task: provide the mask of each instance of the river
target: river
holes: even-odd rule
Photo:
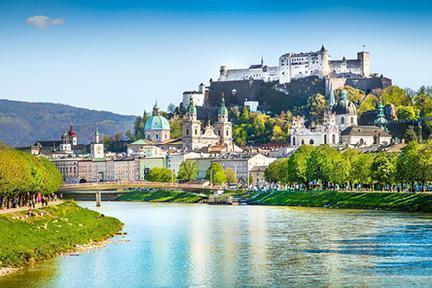
[[[38,264],[0,280],[0,287],[56,287],[101,287],[105,288],[132,287],[382,287],[430,287],[432,283],[432,215],[373,211],[251,206],[222,206],[104,202],[102,207],[96,209],[93,203],[82,201],[81,205],[118,218],[125,223],[126,236],[116,236],[111,243],[102,248],[84,253],[79,256],[61,256]]]

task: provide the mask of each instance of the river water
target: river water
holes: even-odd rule
[[[96,209],[93,203],[83,201],[81,205],[118,218],[125,223],[126,236],[117,236],[105,247],[75,256],[61,256],[26,269],[0,280],[0,287],[101,287],[105,288],[134,287],[432,287],[432,215],[372,211],[252,206],[221,206],[104,202],[102,207]]]

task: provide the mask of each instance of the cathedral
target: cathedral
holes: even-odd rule
[[[210,151],[214,148],[219,148],[218,150],[222,152],[230,152],[234,151],[234,146],[232,138],[232,124],[228,118],[228,110],[225,105],[224,97],[223,96],[218,110],[217,121],[213,126],[209,123],[202,129],[201,121],[197,120],[197,109],[192,98],[190,99],[186,114],[183,121],[183,149],[186,151],[192,151],[205,150]]]

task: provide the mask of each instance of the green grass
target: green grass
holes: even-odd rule
[[[70,251],[78,244],[86,244],[92,241],[101,241],[115,235],[115,233],[122,229],[123,224],[117,219],[110,217],[103,217],[97,212],[87,209],[78,206],[75,202],[68,201],[56,206],[51,206],[33,211],[37,213],[46,213],[42,216],[32,217],[25,217],[26,212],[20,212],[0,215],[0,267],[15,267],[36,261],[52,257],[62,252]],[[23,219],[13,219],[19,217]]]
[[[382,210],[405,211],[432,212],[432,194],[412,193],[391,193],[369,192],[339,192],[331,191],[319,192],[312,191],[308,192],[278,192],[258,194],[250,200],[250,204],[263,205],[288,206],[322,207],[356,209],[377,209]]]
[[[119,196],[117,200],[122,201],[135,201],[156,202],[163,202],[186,203],[197,203],[204,199],[204,197],[194,194],[186,192],[179,191],[159,190],[153,191],[138,191],[128,192],[123,195]]]

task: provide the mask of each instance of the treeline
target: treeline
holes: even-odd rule
[[[302,146],[289,158],[280,159],[272,163],[265,172],[266,180],[270,182],[300,186],[308,190],[312,188],[354,190],[365,189],[376,190],[401,191],[408,189],[415,191],[416,185],[420,185],[422,191],[426,191],[426,186],[432,179],[432,142],[421,144],[412,141],[399,153],[380,152],[376,153],[361,153],[353,148],[340,152],[327,145],[315,147],[307,145]]]
[[[48,159],[36,157],[32,155],[4,146],[0,146],[0,209],[5,207],[31,205],[33,201],[37,201],[37,196],[39,192],[43,195],[47,196],[56,192],[62,183],[62,176],[58,170]]]
[[[198,166],[196,161],[192,160],[186,160],[181,163],[177,176],[172,170],[167,168],[157,167],[152,168],[146,176],[145,179],[152,182],[175,182],[178,180],[182,182],[188,182],[193,181],[198,179]],[[208,169],[207,168],[205,179],[209,180],[212,184],[216,184],[218,185],[227,183],[234,184],[238,182],[235,171],[233,169],[229,168],[224,169],[221,164],[212,162]],[[251,183],[253,180],[251,177],[249,180]]]

